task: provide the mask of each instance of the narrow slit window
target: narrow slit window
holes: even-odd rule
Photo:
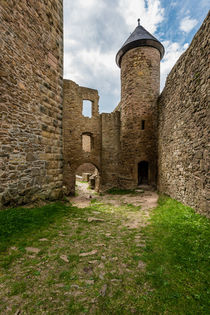
[[[145,120],[142,120],[141,123],[141,130],[144,130],[145,128]]]
[[[83,100],[83,108],[82,113],[84,117],[87,117],[91,118],[92,116],[92,102],[88,100]]]

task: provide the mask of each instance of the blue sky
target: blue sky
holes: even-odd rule
[[[120,100],[120,71],[115,62],[115,57],[117,52],[125,41],[133,31],[137,25],[137,19],[141,17],[141,24],[158,39],[161,41],[165,48],[166,52],[161,64],[161,90],[164,86],[166,77],[181,54],[186,50],[195,34],[198,30],[207,14],[210,6],[210,0],[64,0],[64,78],[73,80],[79,85],[97,89],[100,96],[99,104],[100,112],[110,112],[116,107]]]

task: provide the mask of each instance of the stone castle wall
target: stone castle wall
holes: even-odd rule
[[[75,190],[75,174],[78,167],[85,163],[92,163],[98,170],[100,175],[101,165],[101,121],[98,109],[98,102],[99,98],[97,90],[81,87],[71,80],[64,80],[63,124],[64,152],[64,185],[65,185],[67,194],[74,194]],[[83,100],[88,100],[92,102],[92,116],[91,118],[83,116],[82,110],[83,108]],[[92,145],[90,152],[83,151],[82,142],[82,135],[86,135],[91,137]]]
[[[62,187],[62,97],[63,41],[63,13],[62,0],[50,0],[42,1],[32,0],[28,1],[0,0],[0,44],[1,48],[0,63],[0,90],[1,94],[0,115],[0,206],[25,203],[40,198],[58,198]]]
[[[118,175],[119,177],[119,170],[120,148],[120,113],[121,112],[117,111],[109,114],[105,113],[101,114],[101,121],[102,128],[101,132],[102,136],[101,164],[102,166],[101,181],[101,185],[102,189],[106,189],[119,186]]]
[[[121,147],[121,161],[120,186],[127,188],[135,188],[138,184],[138,163],[145,161],[148,163],[148,183],[152,185],[156,185],[157,155],[157,100],[159,95],[160,77],[160,53],[156,48],[150,47],[139,47],[130,50],[122,57],[121,68],[121,101],[120,105],[121,113],[121,133],[120,137]],[[144,121],[144,127],[142,127],[142,121]]]
[[[161,192],[165,193],[204,214],[210,215],[210,207],[209,202],[210,198],[209,191],[210,186],[209,177],[209,157],[210,157],[208,144],[209,140],[209,124],[210,120],[208,108],[209,83],[208,79],[210,74],[209,61],[209,48],[208,43],[210,31],[209,26],[209,14],[186,52],[181,56],[169,75],[164,89],[159,99],[159,121],[158,144],[158,150],[159,160],[158,164],[159,172],[158,187]]]
[[[99,173],[99,178],[100,180],[99,187],[103,190],[107,188],[118,186],[118,167],[120,144],[120,113],[116,112],[109,114],[99,114],[98,107],[99,107],[98,102],[99,98],[97,90],[92,89],[79,86],[74,82],[70,80],[64,80],[64,99],[63,126],[64,130],[63,134],[64,142],[64,146],[63,150],[64,154],[64,186],[65,184],[67,194],[74,194],[75,190],[75,174],[84,166],[90,163],[96,167]],[[83,116],[82,110],[84,100],[88,100],[92,102],[92,116],[91,118]],[[89,140],[85,138],[89,136],[91,139],[91,148],[90,152],[87,151]],[[83,135],[85,135],[84,140],[84,144],[83,141]]]

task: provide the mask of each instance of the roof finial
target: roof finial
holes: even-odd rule
[[[140,18],[138,18],[138,26],[140,26]]]

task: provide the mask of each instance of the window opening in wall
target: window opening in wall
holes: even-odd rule
[[[144,130],[145,128],[145,120],[142,120],[141,123],[141,130]]]
[[[83,151],[87,152],[91,152],[91,151],[93,147],[93,139],[91,135],[89,134],[82,134],[82,147]]]
[[[87,117],[91,118],[92,116],[92,102],[88,100],[83,100],[83,108],[82,113],[84,117]]]
[[[148,162],[144,161],[140,161],[142,162],[138,163],[138,185],[144,184],[148,184]]]

